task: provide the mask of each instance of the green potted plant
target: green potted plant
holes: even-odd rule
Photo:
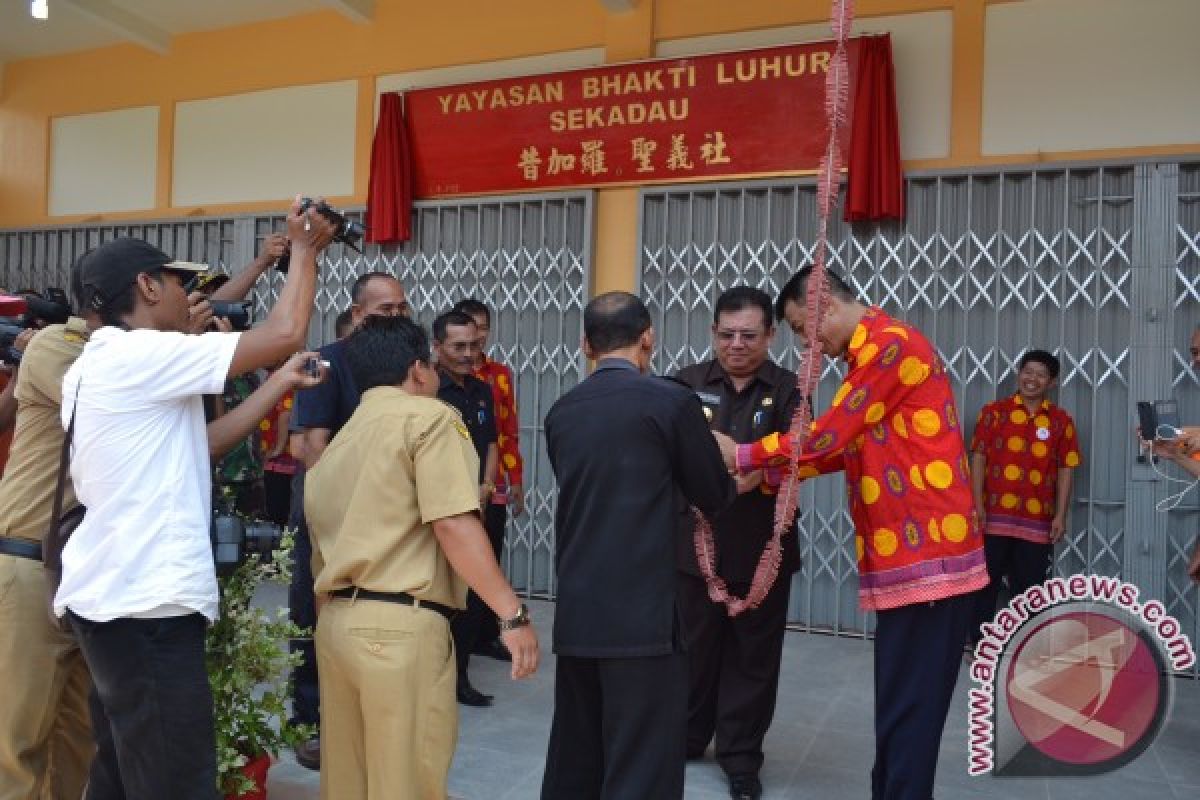
[[[290,726],[287,716],[288,676],[300,655],[289,653],[288,640],[310,634],[292,623],[283,608],[273,615],[251,604],[256,591],[265,582],[289,584],[294,532],[285,529],[278,546],[267,560],[252,554],[230,574],[221,578],[220,618],[208,630],[206,646],[207,667],[213,694],[219,789],[229,799],[264,800],[267,769],[280,750],[312,737],[315,733],[306,726]]]

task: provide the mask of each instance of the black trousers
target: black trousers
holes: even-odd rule
[[[872,800],[931,800],[943,730],[963,654],[963,644],[974,606],[974,593],[929,603],[920,603],[877,613],[875,648],[875,721],[876,751],[872,779]]]
[[[304,472],[300,471],[293,479],[290,524],[297,531],[293,553],[293,569],[289,592],[290,620],[311,632],[306,637],[292,640],[289,645],[291,652],[301,654],[301,663],[292,670],[292,722],[296,724],[320,725],[320,700],[317,662],[312,632],[316,625],[314,582],[311,565],[312,545],[303,511],[303,490]]]
[[[701,756],[715,732],[715,757],[727,775],[758,774],[763,762],[763,741],[774,716],[791,581],[791,576],[781,574],[759,608],[730,618],[724,605],[710,601],[704,579],[690,575],[680,575],[678,587],[684,639],[689,661],[689,688],[687,748],[689,757]],[[731,584],[731,590],[743,596],[749,587]]]
[[[1008,536],[984,535],[985,554],[990,583],[976,594],[976,608],[970,635],[974,644],[981,638],[980,626],[990,621],[994,616],[1003,578],[1007,578],[1011,597],[1045,581],[1048,576],[1051,565],[1053,546],[1049,544],[1039,544]]]
[[[200,613],[159,619],[121,619],[98,623],[68,614],[93,681],[90,705],[97,751],[90,770],[85,800],[214,800],[219,796],[216,785],[216,747],[213,717],[213,701],[206,670],[204,648],[206,621]]]
[[[541,796],[542,800],[680,800],[684,787],[687,687],[687,662],[684,652],[661,656],[620,659],[596,659],[561,656],[557,657],[554,711]]]
[[[474,591],[468,591],[466,609],[452,620],[451,629],[454,641],[459,678],[466,679],[471,654],[478,645],[494,640],[498,635],[498,622],[495,615]],[[483,523],[498,562],[503,548],[507,515],[506,506],[489,503],[485,509]]]
[[[291,510],[291,490],[293,475],[267,470],[264,474],[265,506],[266,518],[283,528],[290,524]]]

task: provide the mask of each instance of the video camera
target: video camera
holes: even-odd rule
[[[269,559],[273,551],[281,544],[282,530],[272,522],[247,520],[228,510],[214,509],[210,535],[217,575],[224,577],[229,575],[251,555],[258,555],[262,559]]]
[[[363,223],[349,219],[342,213],[334,209],[323,201],[318,202],[306,197],[301,199],[300,213],[305,214],[309,208],[313,208],[335,226],[334,241],[341,243],[362,254],[359,243],[365,233],[366,228]],[[290,257],[291,253],[289,248],[277,261],[275,267],[278,271],[286,273],[290,266]]]
[[[21,352],[14,347],[15,340],[23,331],[67,322],[71,314],[71,308],[65,291],[60,288],[48,288],[42,294],[28,293],[17,296],[0,296],[0,336],[0,362],[12,365],[20,364]]]
[[[233,303],[216,301],[211,303],[214,317],[222,317],[228,319],[235,331],[245,331],[251,327],[252,319],[252,301],[248,301]]]

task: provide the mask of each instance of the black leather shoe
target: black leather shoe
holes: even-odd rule
[[[473,654],[481,655],[505,662],[511,662],[512,658],[511,654],[499,639],[494,639],[489,642],[480,644],[474,649]]]
[[[311,770],[320,770],[320,739],[317,737],[297,744],[294,748],[294,751],[297,762],[302,766]]]
[[[457,701],[461,704],[474,707],[488,707],[492,705],[493,701],[493,696],[482,693],[466,682],[461,682],[457,689]]]
[[[733,800],[760,800],[763,792],[762,784],[756,774],[740,774],[731,776],[730,781],[730,795]]]

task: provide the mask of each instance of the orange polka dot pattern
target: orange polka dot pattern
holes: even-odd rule
[[[496,411],[497,441],[500,468],[493,502],[506,502],[508,486],[518,485],[523,486],[523,463],[519,447],[519,420],[515,403],[514,381],[511,369],[505,365],[485,357],[481,366],[475,370],[475,376],[491,386]]]
[[[1081,459],[1073,420],[1067,412],[1046,400],[1032,413],[1018,395],[986,405],[980,413],[972,441],[972,451],[984,455],[986,462],[984,485],[984,495],[988,534],[1016,538],[1040,544],[1048,544],[1055,510],[1058,470],[1080,466]]]
[[[865,610],[881,610],[963,594],[987,584],[980,529],[964,468],[965,454],[949,380],[935,351],[919,331],[872,308],[852,333],[846,355],[848,373],[830,408],[818,419],[799,459],[799,477],[845,470],[851,517],[856,527],[855,550],[860,576],[860,602]],[[794,445],[789,437],[770,437],[738,448],[738,467],[746,470],[783,463]]]

